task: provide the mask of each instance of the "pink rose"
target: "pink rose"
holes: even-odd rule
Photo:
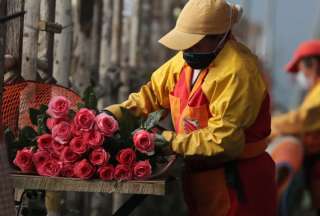
[[[48,107],[47,114],[53,118],[63,118],[67,116],[71,105],[71,103],[69,100],[62,96],[56,96],[51,99],[48,105]]]
[[[73,122],[71,124],[71,132],[74,137],[81,137],[83,133],[84,132],[79,129],[81,128],[78,128],[76,124]]]
[[[81,179],[89,179],[94,175],[95,171],[95,167],[91,164],[85,159],[84,159],[79,162],[75,164],[74,168],[74,172],[75,176]]]
[[[60,158],[61,161],[65,163],[73,163],[77,161],[80,157],[80,155],[72,151],[70,147],[66,146],[68,147],[65,147],[61,153]]]
[[[53,139],[61,144],[67,144],[71,138],[72,137],[71,130],[71,125],[69,123],[65,122],[60,122],[60,123],[54,126],[52,130],[52,135]]]
[[[71,140],[69,145],[71,150],[76,153],[81,155],[82,154],[86,153],[87,149],[88,151],[88,146],[87,142],[85,142],[83,138],[79,137],[76,137]]]
[[[117,180],[131,180],[132,178],[132,171],[131,171],[129,166],[122,164],[120,164],[115,167],[114,176],[114,178]]]
[[[37,152],[33,154],[33,158],[32,159],[35,166],[35,167],[39,167],[43,165],[43,164],[49,160],[51,160],[51,157],[49,152],[44,150],[38,150]]]
[[[133,140],[135,146],[137,150],[149,156],[153,155],[154,153],[155,146],[154,142],[155,138],[155,134],[149,132],[145,130],[139,130],[134,133]]]
[[[130,166],[133,164],[136,158],[136,153],[132,150],[134,149],[128,148],[124,149],[123,149],[119,151],[116,158],[117,160],[120,164],[124,164]]]
[[[66,146],[66,145],[58,143],[59,142],[53,141],[52,144],[51,149],[52,151],[50,152],[57,154],[55,155],[60,155],[63,150]]]
[[[55,177],[60,175],[60,172],[62,168],[62,163],[59,161],[52,159],[46,162],[41,166],[37,168],[38,174],[44,176],[48,176],[50,177],[55,176]]]
[[[49,130],[52,130],[53,127],[61,122],[65,121],[68,122],[68,119],[66,118],[54,119],[56,118],[48,118],[46,122],[46,125]]]
[[[90,162],[94,165],[100,166],[105,164],[109,161],[110,157],[110,154],[107,152],[102,148],[98,148],[98,149],[93,150],[90,155],[89,158]]]
[[[151,176],[152,170],[152,168],[150,162],[147,160],[143,161],[140,161],[135,164],[133,170],[133,174],[135,178],[141,180],[146,179]]]
[[[105,136],[110,137],[114,135],[115,132],[119,130],[119,126],[117,121],[111,116],[105,113],[100,113],[102,114],[97,115],[95,120],[96,122],[97,127],[101,133],[102,132],[104,135]]]
[[[75,177],[74,171],[74,167],[73,164],[67,163],[68,164],[63,164],[63,166],[60,173],[62,175],[60,176],[71,178]]]
[[[83,131],[90,131],[93,127],[95,123],[95,112],[86,108],[81,108],[76,114],[74,118],[74,122],[77,128]]]
[[[92,148],[98,148],[102,146],[104,142],[104,138],[103,134],[98,131],[94,130],[93,131],[87,132],[86,131],[83,135],[84,142],[85,142]]]
[[[42,150],[46,150],[50,148],[51,148],[51,147],[53,140],[52,136],[49,134],[44,134],[40,135],[37,139],[38,148]]]
[[[104,165],[99,168],[97,172],[98,172],[100,179],[107,181],[112,180],[113,180],[114,176],[114,168],[113,166],[108,164],[109,165]]]
[[[16,166],[20,168],[20,170],[24,173],[31,173],[29,172],[33,171],[33,162],[32,157],[33,159],[33,153],[31,149],[25,148],[21,150],[18,150],[15,158],[13,162]]]

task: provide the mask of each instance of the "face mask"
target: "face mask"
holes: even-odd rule
[[[226,40],[228,35],[229,35],[229,31],[227,31],[216,47],[212,52],[203,53],[189,52],[183,52],[183,57],[187,64],[193,69],[204,69],[208,67],[213,60],[214,60],[223,44]],[[230,24],[229,29],[231,29],[232,23],[233,11],[231,7],[230,14]]]
[[[310,87],[312,86],[312,81],[307,78],[306,77],[302,72],[299,72],[296,77],[296,80],[298,84],[303,90],[307,90],[311,88]]]

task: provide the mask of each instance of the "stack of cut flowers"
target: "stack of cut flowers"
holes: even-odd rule
[[[62,96],[53,97],[47,105],[43,103],[38,109],[30,108],[29,112],[32,126],[27,126],[21,129],[18,137],[14,137],[13,133],[7,128],[6,135],[7,141],[11,147],[9,153],[15,167],[20,169],[24,173],[53,177],[65,177],[85,179],[98,178],[104,180],[130,180],[135,179],[142,180],[150,178],[155,170],[157,165],[157,161],[163,160],[162,150],[160,146],[164,146],[165,140],[159,135],[152,131],[162,115],[161,111],[150,114],[147,119],[138,119],[131,115],[129,111],[123,109],[124,116],[124,120],[119,122],[111,115],[107,113],[98,111],[96,107],[96,99],[92,91],[83,99],[84,103],[79,103],[77,110],[72,110],[70,101],[66,98]]]

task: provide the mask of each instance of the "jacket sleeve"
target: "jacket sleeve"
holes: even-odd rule
[[[243,152],[245,141],[245,135],[244,130],[253,124],[259,112],[263,100],[266,95],[266,91],[264,83],[260,78],[254,76],[261,76],[258,74],[250,76],[250,72],[258,72],[253,70],[247,71],[243,68],[234,73],[214,82],[214,92],[210,100],[209,109],[212,117],[209,119],[207,128],[200,129],[188,134],[175,134],[174,132],[166,131],[162,134],[171,144],[172,151],[185,156],[222,156],[222,158],[231,159],[238,157]]]
[[[160,109],[165,108],[165,109],[169,108],[169,94],[175,81],[174,78],[174,71],[177,65],[180,64],[180,53],[179,53],[163,65],[152,74],[151,79],[148,83],[142,86],[139,92],[130,94],[128,100],[120,104],[113,105],[106,108],[105,109],[109,111],[115,115],[119,120],[121,117],[121,107],[128,109],[132,112],[137,116],[146,116],[147,114]]]
[[[307,132],[311,132],[320,130],[320,122],[317,120],[320,115],[320,102],[319,98],[320,90],[320,84],[310,92],[302,104],[299,108],[295,110],[272,118],[272,125],[273,135],[294,134],[302,134]]]

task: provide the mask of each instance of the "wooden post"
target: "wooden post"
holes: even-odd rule
[[[51,77],[53,73],[53,69],[54,51],[54,40],[55,34],[52,32],[47,32],[47,54],[46,54],[48,62],[48,73]],[[48,13],[48,22],[54,23],[55,22],[56,0],[46,0],[49,2],[47,3],[48,9],[47,7]]]
[[[99,75],[99,70],[100,52],[101,36],[102,14],[102,0],[94,0],[93,17],[92,25],[91,38],[91,46],[90,65],[91,75],[96,86],[100,82],[98,81]]]
[[[31,80],[37,80],[37,64],[38,42],[38,32],[39,34],[38,26],[40,15],[40,0],[25,0],[25,9],[28,13],[25,15],[24,26],[23,43],[22,60],[22,75],[24,79]]]
[[[69,76],[71,68],[72,45],[73,39],[72,13],[72,7],[71,0],[56,0],[56,22],[60,24],[64,27],[61,34],[57,34],[55,37],[54,61],[53,73],[53,77],[57,80],[58,84],[67,87],[69,86]]]
[[[122,26],[122,18],[123,4],[123,0],[114,0],[113,3],[113,11],[112,28],[112,32],[111,51],[111,63],[116,65],[119,66],[120,66],[121,60],[121,46]]]
[[[111,91],[110,90],[110,85],[107,83],[111,80],[108,79],[108,70],[110,66],[110,44],[111,36],[110,38],[111,31],[111,27],[110,23],[112,19],[111,0],[103,0],[102,25],[101,40],[100,45],[101,49],[100,50],[100,54],[99,75],[99,83],[102,89],[102,96],[100,100],[99,101],[99,108],[103,108],[108,104],[110,103],[110,95]],[[108,89],[104,87],[109,87],[109,89]]]
[[[2,122],[0,117],[0,196],[5,199],[0,203],[0,215],[14,216],[15,214],[12,190],[13,189],[10,181],[8,173],[9,167],[7,155],[6,153],[7,151],[5,143],[2,141],[4,140]],[[0,110],[2,114],[2,103],[3,87],[4,75],[4,62],[5,48],[6,28],[6,24],[0,22]],[[0,16],[6,16],[6,6],[7,0],[0,0]]]
[[[138,49],[139,45],[140,19],[140,14],[142,1],[140,0],[133,0],[133,5],[131,23],[130,40],[129,59],[129,63],[130,67],[135,68],[137,67],[138,61]]]
[[[15,69],[15,74],[16,72],[19,76],[21,72],[21,62],[22,44],[23,28],[24,16],[19,17],[21,18],[17,18],[12,20],[7,23],[6,28],[7,26],[6,38],[7,38],[5,46],[6,46],[6,53],[12,55],[15,59],[17,63]],[[12,14],[18,12],[23,11],[24,7],[24,0],[11,0],[7,1],[7,14]]]

